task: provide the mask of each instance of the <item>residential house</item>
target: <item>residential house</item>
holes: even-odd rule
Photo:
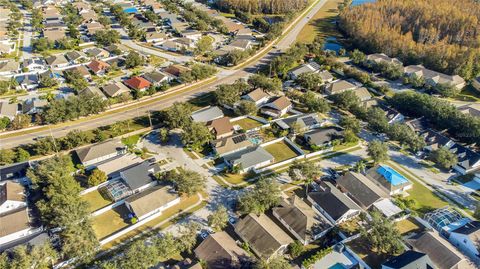
[[[306,73],[319,73],[321,68],[320,65],[313,61],[308,63],[302,64],[288,71],[288,75],[290,79],[294,80],[298,79],[299,76]]]
[[[353,218],[359,215],[361,211],[361,209],[356,203],[330,183],[328,182],[324,182],[325,185],[321,185],[318,191],[308,193],[307,198],[309,202],[313,204],[314,209],[318,211],[330,221],[334,224],[338,224]]]
[[[0,234],[0,246],[5,245],[11,242],[25,238],[28,236],[31,236],[41,232],[43,228],[33,228],[31,225],[31,221],[28,213],[28,209],[24,207],[24,208],[5,214],[0,215],[0,221],[1,225]]]
[[[333,82],[335,78],[334,77],[329,71],[325,70],[324,71],[320,71],[318,74],[320,78],[321,78],[323,83],[329,83]]]
[[[15,79],[21,89],[29,91],[30,90],[36,89],[39,85],[39,79],[37,75],[38,74],[32,73],[34,74],[25,74],[16,76]]]
[[[208,268],[212,269],[235,268],[240,269],[252,262],[247,252],[237,245],[236,241],[227,233],[222,231],[210,235],[203,241],[200,244],[194,251],[197,258],[205,262]]]
[[[172,40],[174,42],[175,42],[178,49],[176,50],[185,51],[189,51],[194,48],[195,48],[195,41],[192,40],[187,38],[177,38]]]
[[[207,126],[212,133],[214,134],[216,139],[218,139],[226,137],[233,135],[234,131],[234,129],[233,125],[230,121],[230,117],[223,117],[221,118],[215,119],[207,122]]]
[[[303,114],[285,118],[277,120],[274,124],[278,126],[281,130],[287,130],[292,133],[302,133],[314,129],[321,127],[322,121],[315,112],[310,114]]]
[[[23,186],[10,180],[1,183],[0,186],[0,215],[16,210],[27,207],[24,190]]]
[[[191,116],[192,120],[195,122],[199,122],[204,123],[217,119],[224,117],[224,115],[222,111],[218,106],[207,106],[209,107],[205,107],[193,112]]]
[[[129,48],[121,44],[112,44],[112,45],[105,47],[105,50],[109,52],[112,55],[120,55],[124,54],[130,50]]]
[[[162,32],[152,31],[150,32],[146,32],[145,39],[146,42],[149,43],[155,43],[164,41],[168,39],[168,36],[164,33]]]
[[[95,33],[101,30],[103,30],[106,28],[103,25],[98,22],[96,22],[92,21],[94,22],[89,22],[84,24],[84,26],[88,34],[91,36],[95,35]]]
[[[114,97],[119,96],[123,94],[128,94],[130,93],[130,89],[122,83],[120,82],[113,82],[111,83],[106,85],[102,87],[103,92],[109,97]]]
[[[479,249],[480,245],[480,221],[471,221],[455,229],[449,231],[448,241],[449,241],[455,246],[468,256],[475,260],[480,261],[480,253]]]
[[[122,70],[126,68],[126,62],[124,57],[112,57],[107,60],[104,61],[112,67],[112,68],[114,67]]]
[[[405,122],[405,124],[417,133],[420,133],[426,131],[429,127],[428,121],[425,118],[421,117],[422,118],[413,119]]]
[[[11,42],[3,42],[1,43],[0,44],[0,55],[6,55],[11,53],[15,51],[15,48],[16,44]]]
[[[441,84],[449,85],[454,86],[459,89],[461,89],[466,86],[466,81],[461,77],[457,75],[448,75],[431,70],[428,69],[421,65],[412,65],[404,67],[404,72],[406,76],[411,77],[423,78],[425,80],[425,84],[430,86],[435,87]]]
[[[321,147],[327,147],[332,145],[332,141],[337,140],[343,139],[343,131],[341,128],[333,126],[329,126],[331,127],[319,128],[321,129],[315,129],[305,133],[303,135],[305,140],[310,146]]]
[[[122,179],[130,189],[132,193],[138,193],[144,190],[154,186],[158,183],[157,182],[154,176],[156,173],[160,172],[160,166],[156,163],[152,163],[148,160],[143,162],[135,165],[124,170],[120,172],[120,176]]]
[[[63,28],[46,28],[48,29],[43,29],[43,37],[47,39],[48,41],[53,42],[67,37],[66,34],[66,30]]]
[[[370,208],[373,204],[385,198],[389,198],[390,196],[384,189],[378,186],[363,174],[350,171],[344,175],[338,178],[336,182],[339,188],[344,192],[355,202],[363,209],[366,210]]]
[[[415,268],[420,269],[431,269],[435,268],[435,266],[427,254],[419,252],[412,250],[408,250],[403,253],[388,260],[387,262],[383,263],[381,269],[411,269]]]
[[[153,72],[145,73],[143,76],[143,77],[155,86],[160,86],[165,83],[169,83],[171,81],[171,77],[166,74],[162,72],[156,71],[151,71]]]
[[[182,37],[187,38],[194,41],[195,42],[202,38],[203,35],[201,31],[193,30],[186,30],[180,33]]]
[[[88,167],[99,163],[122,155],[126,153],[126,147],[122,143],[117,140],[111,140],[92,145],[75,150],[77,157],[84,167]]]
[[[282,255],[287,249],[289,244],[293,242],[292,238],[279,227],[268,217],[264,214],[257,216],[256,214],[250,213],[238,222],[235,226],[235,232],[242,240],[248,244],[250,248],[257,256],[267,260],[277,255]]]
[[[167,186],[156,186],[149,189],[131,196],[125,200],[125,205],[129,210],[132,213],[136,216],[139,221],[143,220],[153,215],[158,215],[167,209],[179,203],[181,198],[172,190]]]
[[[29,72],[42,72],[46,70],[47,68],[46,64],[43,58],[36,57],[34,58],[29,58],[24,60],[22,64],[22,68],[26,68],[28,71]]]
[[[0,117],[6,117],[10,119],[11,120],[13,120],[18,113],[19,109],[18,108],[18,104],[10,104],[9,102],[5,101],[4,102],[0,102]]]
[[[123,83],[130,88],[134,90],[141,91],[143,91],[147,89],[151,86],[151,83],[149,81],[142,77],[138,76],[134,76],[129,79],[124,81]]]
[[[250,147],[228,154],[223,156],[223,159],[226,165],[231,168],[238,167],[240,173],[252,171],[256,172],[256,169],[267,166],[273,163],[275,159],[271,154],[262,147],[258,146],[256,147]]]
[[[90,71],[96,75],[103,75],[107,72],[110,67],[110,65],[105,62],[98,60],[92,60],[87,66],[90,70]]]
[[[17,73],[20,67],[19,63],[13,60],[6,60],[0,62],[0,76],[9,76],[14,74]]]
[[[403,114],[392,108],[384,106],[380,106],[381,109],[384,110],[385,114],[389,124],[400,123],[404,122],[405,118]]]
[[[480,104],[476,103],[473,103],[469,104],[460,106],[457,108],[461,113],[474,117],[480,117]]]
[[[154,46],[167,51],[176,52],[180,50],[179,44],[171,40],[165,40],[164,42],[155,44]]]
[[[353,91],[355,94],[359,99],[362,102],[369,100],[373,97],[372,96],[368,90],[368,89],[364,87],[361,87],[354,90]]]
[[[102,98],[102,99],[106,100],[107,98],[105,95],[98,87],[94,86],[88,86],[88,87],[84,89],[79,92],[79,95],[89,95],[91,96],[96,95]]]
[[[403,217],[398,215],[403,211],[403,210],[395,204],[393,203],[391,199],[384,198],[384,199],[378,201],[374,203],[373,204],[371,208],[381,213],[387,218],[395,218],[396,216]]]
[[[68,60],[66,59],[64,55],[60,54],[56,54],[58,55],[52,55],[45,58],[45,60],[50,67],[55,68],[60,68],[68,66],[69,64]]]
[[[427,254],[435,266],[434,268],[443,269],[472,269],[476,267],[470,263],[463,255],[437,233],[434,231],[425,231],[427,232],[420,233],[406,240],[409,245],[412,246],[413,250]]]
[[[457,143],[456,143],[448,150],[456,155],[458,159],[458,163],[452,168],[463,175],[476,171],[480,168],[480,154],[472,150]]]
[[[109,52],[103,49],[95,47],[96,48],[90,48],[83,51],[89,56],[96,59],[101,59],[106,58],[110,56]]]
[[[480,91],[480,76],[478,77],[477,77],[473,79],[472,78],[471,85],[472,87],[478,91]]]
[[[66,58],[71,62],[75,64],[86,62],[89,60],[87,56],[84,52],[74,50],[76,51],[70,51],[65,54]]]
[[[48,105],[49,102],[46,100],[35,97],[24,101],[22,105],[22,112],[25,114],[36,114],[42,112],[44,108]]]
[[[190,71],[190,68],[177,64],[172,64],[174,65],[170,65],[162,70],[163,72],[168,74],[178,79],[182,73],[186,72]]]
[[[270,97],[270,95],[266,93],[266,92],[259,88],[252,91],[247,94],[243,95],[241,98],[245,100],[254,102],[257,106],[257,107],[266,103],[267,103]]]
[[[253,46],[253,41],[248,39],[234,39],[228,46],[233,48],[237,50],[244,51],[252,48]]]
[[[424,149],[430,152],[444,147],[448,149],[452,147],[455,143],[455,142],[446,136],[443,135],[430,129],[428,129],[420,135],[424,140],[426,143],[426,145]]]
[[[263,114],[276,118],[278,118],[284,115],[292,108],[292,104],[290,100],[286,97],[282,96],[277,98],[273,101],[267,103],[262,106],[260,110]]]
[[[392,58],[383,53],[377,53],[373,54],[367,55],[366,59],[366,63],[370,65],[387,64],[389,64],[403,66],[403,63],[399,60],[396,58]]]
[[[307,245],[325,235],[333,226],[328,220],[313,210],[311,206],[309,205],[298,196],[295,195],[287,200],[283,201],[281,205],[272,209],[273,215],[276,218],[282,223],[284,227],[288,229],[302,244]]]
[[[346,80],[338,80],[328,84],[325,88],[325,93],[329,95],[337,94],[342,93],[346,91],[353,90],[355,90],[358,86]]]
[[[377,165],[369,169],[366,174],[367,177],[372,180],[372,182],[386,191],[390,195],[394,195],[401,194],[413,187],[412,183],[402,175],[395,170],[389,166],[383,164]]]
[[[0,181],[9,179],[12,180],[16,180],[14,179],[20,180],[25,177],[28,168],[30,168],[30,163],[27,161],[23,162],[2,166],[0,168]]]
[[[246,134],[242,133],[240,134],[236,134],[228,137],[224,137],[213,141],[211,143],[215,153],[220,157],[224,156],[228,154],[242,150],[247,148],[253,146],[253,144],[247,136]]]

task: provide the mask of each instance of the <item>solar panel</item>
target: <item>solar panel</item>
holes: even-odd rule
[[[233,142],[236,144],[240,143],[246,140],[247,138],[245,134],[243,134],[232,138]]]
[[[314,118],[310,116],[306,117],[302,119],[306,126],[310,126],[313,125],[318,124],[317,120]]]

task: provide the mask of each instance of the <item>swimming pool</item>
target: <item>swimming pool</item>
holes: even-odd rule
[[[334,264],[335,265],[329,267],[328,269],[345,269],[345,265],[344,267],[341,263],[338,263]]]

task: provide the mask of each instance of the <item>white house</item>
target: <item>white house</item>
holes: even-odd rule
[[[45,61],[41,58],[35,57],[37,58],[32,58],[26,59],[24,60],[22,66],[23,68],[27,68],[29,72],[42,72],[48,69],[47,68]]]
[[[27,205],[26,200],[25,202],[24,187],[19,184],[9,180],[4,183],[0,186],[0,215],[20,208],[26,207]]]
[[[241,97],[242,99],[254,102],[257,106],[257,107],[266,103],[267,103],[270,97],[271,96],[261,89],[255,89],[249,93],[244,95]]]
[[[480,261],[480,250],[479,252],[480,244],[480,221],[472,221],[462,226],[450,231],[448,239],[451,243],[459,249],[468,256],[477,261]]]
[[[145,191],[132,196],[126,199],[125,204],[128,209],[140,220],[144,219],[155,214],[160,214],[165,210],[179,203],[180,201],[180,197],[167,187],[163,186],[156,186]]]
[[[116,140],[112,140],[104,142],[75,150],[77,156],[82,164],[86,167],[90,166],[103,161],[122,155],[126,153],[126,148],[123,144]]]
[[[292,104],[290,100],[286,97],[285,96],[281,96],[276,99],[272,102],[267,103],[262,106],[260,110],[263,114],[274,117],[274,118],[278,118],[284,115],[292,108]]]

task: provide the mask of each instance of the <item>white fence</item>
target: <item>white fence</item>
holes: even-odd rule
[[[114,208],[123,204],[124,204],[125,200],[126,199],[123,199],[116,202],[106,206],[92,213],[91,212],[91,216],[97,216],[102,214]]]

